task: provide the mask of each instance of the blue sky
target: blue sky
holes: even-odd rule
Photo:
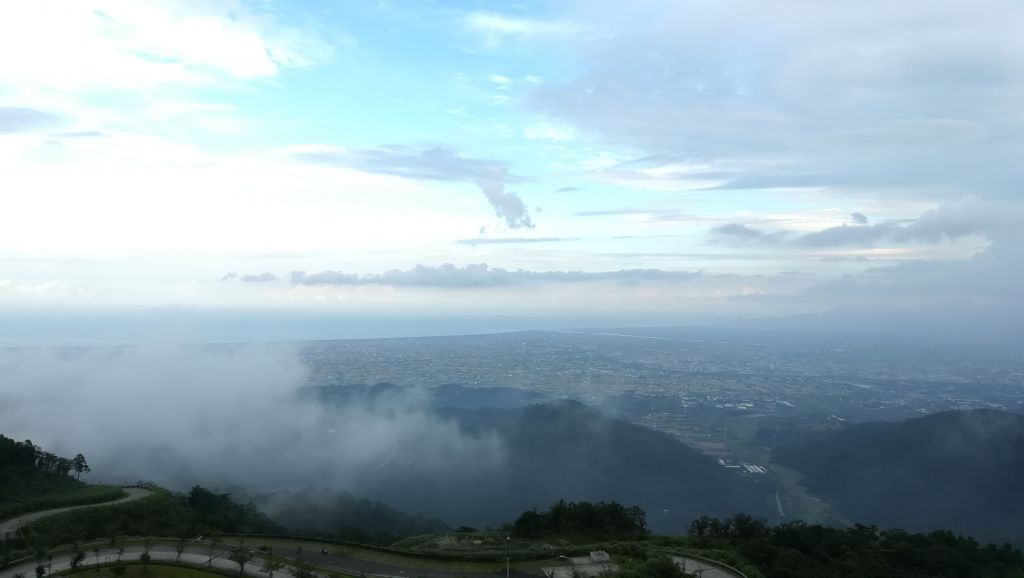
[[[0,166],[0,307],[7,309],[145,307],[327,308],[336,310],[514,312],[585,315],[590,311],[734,315],[810,312],[845,306],[896,306],[969,301],[1016,308],[1020,245],[1024,69],[1024,7],[1009,0],[908,2],[895,9],[880,0],[844,5],[805,1],[637,2],[330,2],[91,0],[73,3],[32,2],[3,7],[0,34]]]

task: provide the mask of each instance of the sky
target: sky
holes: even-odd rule
[[[104,315],[119,311],[238,311],[414,316],[455,314],[557,324],[558,319],[672,320],[813,313],[842,308],[981,308],[996,316],[1021,310],[1024,207],[1024,34],[1024,4],[1014,0],[837,3],[803,0],[485,2],[80,0],[72,3],[39,0],[0,7],[0,318],[31,326],[33,316]]]

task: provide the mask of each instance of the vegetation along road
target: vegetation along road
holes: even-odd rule
[[[196,566],[204,566],[225,571],[238,572],[240,568],[239,559],[246,558],[244,574],[264,578],[268,578],[267,561],[252,544],[240,549],[237,544],[189,541],[180,554],[175,544],[160,540],[149,549],[150,560],[154,562],[181,563]],[[406,578],[410,576],[427,576],[435,578],[497,578],[505,573],[468,573],[437,570],[412,569],[342,556],[327,555],[306,551],[301,557],[302,563],[314,565],[318,569],[353,576],[367,575]],[[78,567],[88,568],[98,564],[111,564],[119,559],[128,562],[139,562],[146,551],[146,546],[137,544],[118,547],[83,545],[82,552],[85,556]],[[49,566],[47,575],[71,569],[76,553],[71,551],[55,553],[52,559],[43,562]],[[0,578],[15,578],[19,576],[34,576],[38,560],[26,560],[19,564],[0,570]],[[284,558],[275,558],[286,565],[274,569],[274,578],[296,578],[294,557]],[[514,572],[510,575],[519,578],[537,578],[531,575]]]
[[[150,490],[132,487],[124,489],[126,495],[113,501],[57,508],[27,513],[0,522],[0,540],[5,539],[9,533],[13,533],[22,526],[49,516],[78,509],[113,505],[140,499],[151,494]]]

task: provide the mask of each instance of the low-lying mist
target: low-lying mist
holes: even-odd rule
[[[426,477],[468,481],[502,467],[505,444],[494,434],[469,434],[429,410],[427,393],[414,389],[375,399],[328,407],[298,395],[308,376],[296,350],[282,345],[198,346],[155,346],[74,350],[28,349],[0,351],[0,432],[18,439],[29,439],[63,456],[83,452],[93,469],[90,480],[112,482],[148,480],[179,491],[193,484],[264,491],[315,486],[341,489],[372,484],[375,477]]]

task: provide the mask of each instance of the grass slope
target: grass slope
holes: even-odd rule
[[[10,518],[23,513],[47,509],[104,502],[114,500],[122,496],[123,492],[119,487],[111,486],[87,485],[65,475],[49,473],[21,467],[0,466],[0,520]]]

